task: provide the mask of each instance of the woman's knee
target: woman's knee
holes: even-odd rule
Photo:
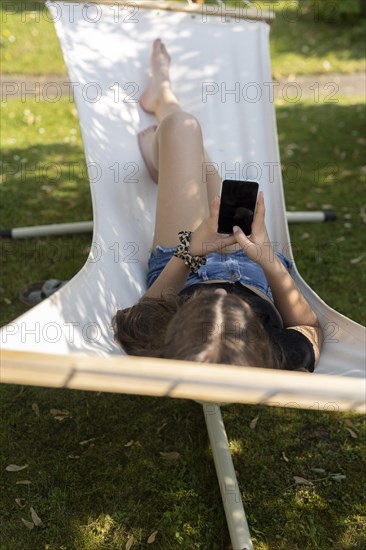
[[[162,134],[168,132],[174,132],[178,129],[180,137],[182,133],[192,134],[197,134],[200,136],[202,136],[201,126],[198,120],[191,114],[187,112],[183,111],[179,111],[168,114],[160,123],[158,131]]]

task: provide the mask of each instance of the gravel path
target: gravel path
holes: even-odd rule
[[[294,103],[299,101],[303,98],[313,98],[315,102],[336,102],[338,96],[366,96],[366,74],[360,73],[347,75],[343,74],[332,73],[328,75],[297,76],[278,82],[266,83],[262,89],[263,93],[267,94],[267,97],[282,98],[285,102]],[[1,75],[0,98],[4,102],[11,98],[34,99],[38,101],[44,100],[54,102],[62,96],[68,96],[71,100],[73,96],[73,89],[79,84],[70,82],[66,76],[58,75]],[[256,95],[256,85],[246,87],[247,99],[252,100]],[[90,85],[90,98],[96,91],[95,86]]]

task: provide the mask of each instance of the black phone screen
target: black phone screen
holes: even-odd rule
[[[218,225],[218,232],[221,233],[231,234],[233,231],[233,226],[236,225],[240,227],[246,235],[250,235],[255,210],[258,191],[259,186],[257,182],[253,182],[233,180],[224,180],[222,186],[221,198]]]

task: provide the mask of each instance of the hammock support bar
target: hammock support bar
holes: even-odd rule
[[[0,237],[15,239],[32,237],[36,237],[56,235],[67,234],[88,233],[93,231],[93,221],[85,221],[83,222],[78,222],[57,224],[53,224],[5,229],[0,230]],[[300,223],[323,222],[332,221],[336,220],[336,216],[334,212],[313,211],[311,212],[286,212],[288,223]]]
[[[264,21],[271,25],[275,18],[275,12],[255,6],[248,6],[237,3],[235,7],[231,6],[227,6],[223,3],[211,4],[199,4],[193,3],[187,4],[175,2],[151,0],[133,0],[133,2],[124,0],[99,0],[98,4],[105,5],[112,5],[115,13],[115,7],[120,6],[124,9],[131,10],[130,16],[132,17],[138,14],[139,9],[148,9],[170,11],[176,11],[190,14],[194,17],[201,16],[204,23],[206,18],[212,16],[220,17],[223,22],[230,18],[236,21],[242,19],[256,21]],[[77,3],[85,4],[86,9],[89,4],[88,0],[77,0]],[[75,3],[75,0],[65,0],[65,2]]]
[[[6,383],[120,393],[142,395],[180,398],[214,402],[260,404],[293,408],[302,408],[323,411],[352,411],[360,413],[366,413],[365,390],[365,380],[358,378],[322,375],[313,376],[308,373],[226,365],[198,364],[194,362],[129,356],[104,356],[76,354],[62,355],[3,349],[2,354],[2,382]],[[16,329],[13,324],[8,324],[7,329]]]

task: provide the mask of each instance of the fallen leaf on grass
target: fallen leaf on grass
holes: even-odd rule
[[[251,429],[255,429],[257,423],[260,415],[256,416],[250,423],[250,427]]]
[[[311,468],[311,470],[317,473],[324,473],[326,472],[325,469],[321,468]]]
[[[70,412],[66,409],[56,409],[53,408],[49,410],[52,415],[70,415]]]
[[[302,484],[310,486],[313,486],[313,483],[310,481],[302,477],[298,476],[293,476],[294,479],[296,484]]]
[[[156,433],[159,434],[162,429],[167,425],[167,422],[164,422],[161,426],[157,428]]]
[[[28,468],[28,464],[27,464],[20,466],[13,464],[9,464],[5,469],[10,472],[15,472],[23,470],[27,468]]]
[[[180,456],[181,455],[177,452],[173,451],[174,452],[161,452],[159,453],[162,458],[169,460],[175,460],[179,458]]]
[[[33,483],[29,480],[19,480],[21,481],[16,481],[16,484],[19,485],[29,485]]]
[[[359,436],[350,428],[346,427],[346,429],[350,434],[352,437],[356,439]]]
[[[282,456],[285,461],[285,462],[289,462],[289,460],[285,454],[285,452],[282,452]]]
[[[21,498],[16,498],[15,501],[19,507],[23,508],[25,506],[26,500],[27,499]]]
[[[337,474],[333,474],[332,473],[331,478],[334,480],[338,482],[340,482],[345,479],[346,479],[346,475],[345,475],[338,473]]]
[[[39,517],[35,510],[31,507],[30,510],[31,516],[33,521],[36,527],[42,525],[42,521]]]
[[[82,446],[87,444],[96,440],[96,438],[90,438],[90,439],[79,442],[79,446],[80,445]]]
[[[157,534],[158,532],[159,531],[155,531],[152,533],[151,534],[147,540],[147,543],[150,544],[154,542]]]
[[[364,253],[359,256],[350,260],[350,263],[353,264],[357,264],[362,261],[365,256],[365,253]]]
[[[357,432],[358,431],[356,427],[354,425],[351,420],[347,419],[346,418],[345,424],[352,429]]]
[[[69,411],[64,409],[64,410],[55,409],[51,409],[50,412],[53,417],[57,420],[62,421],[68,418],[71,418],[71,415]]]
[[[21,520],[25,526],[29,529],[33,529],[34,527],[34,523],[28,521],[23,518],[21,518]]]
[[[66,458],[73,459],[78,459],[81,457],[78,455],[68,455],[68,457]]]
[[[134,536],[132,535],[128,540],[125,547],[125,550],[130,550],[130,549],[132,546],[134,542]]]
[[[39,407],[37,403],[33,403],[32,405],[32,409],[38,418],[40,416],[40,412]]]
[[[142,444],[138,441],[140,440],[131,440],[124,445],[126,447],[142,447]]]

